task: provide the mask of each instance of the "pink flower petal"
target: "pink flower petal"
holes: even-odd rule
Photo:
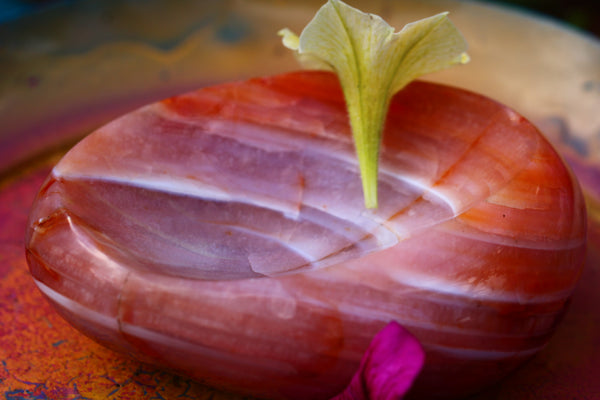
[[[331,400],[397,400],[402,398],[408,391],[423,366],[425,357],[423,349],[417,339],[400,325],[392,321],[374,337],[363,357],[359,368],[348,387],[341,393]]]

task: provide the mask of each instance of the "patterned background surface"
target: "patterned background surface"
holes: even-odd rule
[[[491,3],[502,4],[549,16],[563,21],[582,30],[585,30],[600,38],[600,2],[587,0],[492,0]],[[0,24],[4,21],[17,18],[21,15],[45,8],[78,0],[0,0]]]

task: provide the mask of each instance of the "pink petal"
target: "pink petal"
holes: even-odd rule
[[[375,336],[363,357],[359,368],[348,387],[341,393],[331,400],[394,400],[401,399],[408,391],[424,364],[425,354],[420,344],[416,338],[396,322],[392,321]]]

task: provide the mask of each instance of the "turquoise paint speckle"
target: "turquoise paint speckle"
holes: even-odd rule
[[[232,15],[217,28],[215,34],[217,40],[224,43],[236,43],[244,39],[249,36],[251,30],[248,21],[243,18],[239,16]]]

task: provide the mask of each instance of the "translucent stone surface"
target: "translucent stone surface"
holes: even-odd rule
[[[93,338],[209,383],[269,397],[326,398],[339,392],[348,382],[372,336],[390,321],[397,321],[416,335],[427,351],[426,365],[415,391],[430,398],[463,396],[493,382],[544,346],[558,323],[584,265],[586,211],[580,188],[553,148],[531,124],[513,111],[476,94],[416,81],[395,97],[390,108],[381,160],[380,207],[375,211],[365,210],[343,98],[334,74],[309,71],[218,86],[167,99],[117,119],[85,138],[55,166],[33,207],[27,242],[28,259],[35,282],[66,318]]]

